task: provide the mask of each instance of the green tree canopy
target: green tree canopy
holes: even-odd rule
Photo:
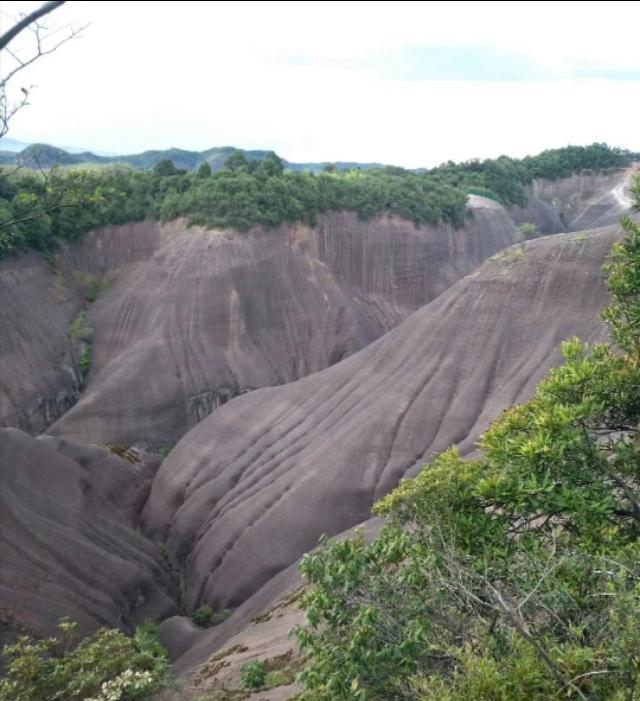
[[[198,168],[196,172],[197,172],[197,177],[202,178],[209,178],[212,174],[211,166],[207,162],[203,162]]]
[[[237,150],[227,158],[224,164],[224,169],[232,172],[247,171],[249,170],[249,162],[243,152],[239,150]]]
[[[353,211],[364,221],[380,214],[393,214],[419,224],[443,222],[458,227],[464,224],[469,213],[466,206],[468,194],[473,193],[492,198],[506,205],[525,203],[524,186],[535,176],[555,177],[587,167],[619,167],[630,162],[632,154],[596,144],[590,147],[573,147],[548,152],[520,161],[503,157],[490,161],[447,164],[428,172],[415,172],[393,167],[368,170],[329,170],[318,174],[286,171],[282,160],[274,153],[267,154],[262,161],[250,159],[241,151],[235,151],[227,160],[222,170],[213,174],[204,162],[197,172],[189,173],[177,168],[169,158],[159,161],[151,173],[126,166],[92,167],[83,166],[55,167],[44,174],[0,169],[0,257],[30,247],[45,252],[54,250],[61,240],[71,240],[98,226],[151,217],[165,220],[184,216],[190,223],[213,227],[231,227],[243,232],[257,225],[271,227],[287,222],[304,222],[313,225],[321,213],[336,210]]]
[[[171,159],[166,158],[161,160],[154,166],[153,170],[153,174],[158,177],[174,176],[177,175],[184,174],[186,171],[176,168],[176,167]]]

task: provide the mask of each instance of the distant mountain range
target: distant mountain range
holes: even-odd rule
[[[30,142],[26,142],[5,137],[0,138],[0,151],[7,152],[20,152],[32,145],[34,145]],[[71,146],[63,146],[58,147],[71,154],[78,154],[88,152],[88,149]],[[93,151],[95,155],[107,157],[113,157],[119,155],[113,152]]]
[[[240,149],[249,160],[261,160],[270,151],[264,150],[244,150],[229,146],[217,147],[202,151],[193,151],[174,148],[162,150],[152,150],[130,155],[107,155],[71,148],[62,148],[46,144],[29,144],[11,139],[3,138],[0,142],[0,165],[21,164],[27,167],[49,168],[55,165],[65,166],[86,164],[103,165],[122,163],[143,170],[152,169],[160,160],[170,159],[176,167],[189,171],[194,170],[204,163],[208,163],[214,172],[220,170],[229,156]],[[336,162],[326,162],[295,163],[284,160],[285,168],[294,171],[303,171],[320,172],[329,164],[339,170],[361,169],[366,170],[383,167],[381,163]]]

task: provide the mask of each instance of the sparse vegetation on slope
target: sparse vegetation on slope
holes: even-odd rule
[[[625,240],[615,247],[606,270],[614,304],[605,311],[616,345],[586,346],[575,339],[564,344],[565,364],[549,372],[530,401],[505,412],[480,439],[481,459],[463,460],[454,447],[439,456],[415,478],[407,480],[376,506],[375,512],[387,521],[380,534],[370,545],[361,536],[325,546],[304,558],[301,570],[314,587],[305,600],[309,624],[297,633],[309,660],[302,677],[308,699],[479,701],[562,698],[618,701],[637,698],[640,639],[640,495],[638,426],[640,403],[640,226],[625,220]]]
[[[69,327],[68,337],[76,344],[78,369],[83,380],[90,370],[93,329],[89,325],[86,318],[86,312],[82,311],[77,316]]]
[[[282,161],[271,152],[258,159],[245,157],[241,151],[232,152],[223,170],[211,174],[206,168],[188,174],[169,160],[160,161],[153,172],[138,171],[126,166],[55,168],[44,177],[33,172],[12,174],[0,171],[0,257],[29,247],[45,253],[55,250],[60,241],[70,241],[103,224],[117,224],[149,217],[166,220],[181,216],[187,217],[190,223],[213,227],[228,227],[245,231],[256,225],[275,226],[284,222],[303,221],[313,225],[319,214],[332,210],[352,210],[365,220],[384,213],[394,214],[418,224],[444,222],[460,227],[466,218],[466,196],[471,193],[485,195],[505,204],[525,204],[523,187],[535,177],[559,178],[581,170],[625,167],[631,162],[634,154],[600,144],[587,147],[567,147],[520,160],[503,157],[497,159],[456,164],[449,163],[425,173],[390,167],[367,170],[312,172],[286,172]]]

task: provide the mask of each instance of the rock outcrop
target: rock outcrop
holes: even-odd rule
[[[185,567],[187,612],[205,601],[215,607],[237,606],[316,543],[321,533],[335,534],[368,518],[373,502],[393,488],[401,477],[411,473],[434,453],[458,442],[464,452],[472,451],[478,435],[501,410],[527,397],[548,367],[559,361],[559,343],[574,334],[589,342],[600,339],[605,332],[598,313],[607,300],[600,267],[619,233],[617,226],[605,229],[543,238],[503,251],[373,344],[335,366],[283,387],[262,389],[236,399],[200,423],[185,436],[159,468],[142,520],[154,538],[166,540],[173,560]]]
[[[68,338],[68,328],[83,305],[77,289],[62,274],[57,274],[34,252],[0,262],[0,426],[14,426],[35,434],[52,423],[76,402],[80,390],[80,378]]]
[[[53,438],[34,438],[17,429],[0,429],[0,643],[10,640],[17,632],[26,630],[35,635],[51,635],[61,617],[68,616],[80,624],[80,631],[85,634],[102,625],[117,626],[127,629],[150,618],[159,619],[176,613],[173,585],[163,565],[160,551],[137,531],[136,522],[158,462],[136,453],[126,453],[120,457],[107,448],[79,445]]]
[[[364,223],[351,213],[335,213],[321,217],[316,227],[289,225],[241,234],[187,227],[179,222],[157,227],[155,252],[148,258],[125,268],[89,311],[88,322],[94,328],[91,369],[87,387],[79,402],[48,431],[80,441],[171,446],[189,429],[230,398],[256,388],[284,384],[330,366],[372,342],[487,258],[513,241],[514,225],[504,209],[489,201],[475,198],[468,223],[459,231],[449,226],[420,226],[389,216]],[[100,272],[91,261],[116,259],[117,240],[110,253],[96,244],[114,233],[90,236],[84,244],[97,254],[75,253],[76,271],[83,260],[90,273]],[[140,234],[148,252],[152,247],[145,228]]]
[[[285,225],[272,230],[256,229],[245,234],[188,228],[183,220],[163,224],[147,221],[102,228],[63,249],[53,269],[33,253],[0,262],[0,425],[20,427],[33,435],[60,419],[50,432],[87,442],[115,442],[166,448],[172,446],[188,429],[232,397],[252,389],[286,383],[328,367],[370,343],[438,295],[488,257],[513,242],[515,223],[534,222],[544,234],[613,222],[630,208],[627,187],[631,170],[602,173],[582,173],[563,180],[534,182],[528,189],[528,207],[505,209],[484,198],[470,196],[471,217],[463,228],[415,225],[394,217],[381,217],[365,223],[347,212],[322,215],[316,227]],[[94,332],[89,377],[84,381],[68,330],[77,312],[100,292],[87,317]]]
[[[615,170],[595,172],[587,171],[576,173],[570,177],[556,180],[536,180],[524,189],[528,202],[524,208],[512,207],[509,212],[516,223],[529,222],[536,224],[542,234],[550,234],[564,231],[577,231],[611,225],[617,223],[621,217],[629,213],[632,203],[628,192],[632,177],[637,171],[635,167],[625,171]]]

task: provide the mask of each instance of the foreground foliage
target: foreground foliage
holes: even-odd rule
[[[73,640],[77,625],[63,620],[58,636],[37,640],[22,635],[16,643],[3,649],[7,664],[5,676],[0,680],[0,701],[131,701],[147,698],[167,681],[169,658],[159,642],[154,627],[149,625],[139,627],[132,638],[117,630],[104,628],[75,645]]]
[[[606,270],[614,303],[605,313],[616,345],[587,346],[574,339],[563,344],[564,365],[549,372],[530,401],[504,412],[480,440],[482,458],[464,461],[454,447],[439,456],[415,478],[405,481],[373,509],[386,522],[376,539],[368,544],[361,536],[329,544],[303,558],[302,572],[313,586],[305,602],[309,624],[297,633],[309,661],[301,677],[307,699],[471,701],[545,701],[556,698],[618,701],[640,699],[640,446],[637,439],[640,416],[640,227],[626,219],[624,242],[615,246]]]
[[[29,248],[46,253],[54,251],[61,241],[72,241],[90,230],[106,224],[120,224],[149,217],[166,220],[184,215],[190,223],[214,227],[230,227],[243,231],[257,225],[275,226],[287,221],[314,224],[319,214],[333,210],[349,210],[366,220],[383,213],[395,214],[418,224],[443,222],[458,227],[465,222],[467,194],[474,193],[487,196],[506,204],[525,204],[524,186],[535,177],[554,179],[587,169],[596,170],[625,167],[634,159],[632,153],[598,144],[587,147],[565,147],[520,160],[504,157],[492,160],[449,163],[425,173],[390,167],[361,171],[285,172],[283,162],[272,152],[257,161],[237,151],[231,155],[221,171],[213,173],[206,163],[195,172],[187,173],[165,158],[150,171],[135,170],[127,166],[54,168],[41,173],[0,168],[0,257]]]

